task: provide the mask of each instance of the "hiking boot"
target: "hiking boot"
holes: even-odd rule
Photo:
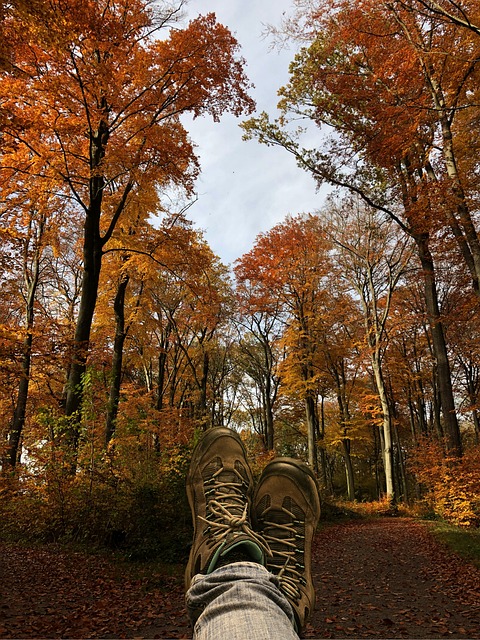
[[[298,632],[301,632],[314,606],[315,596],[311,573],[311,558],[312,540],[320,515],[320,505],[318,489],[314,474],[306,464],[290,458],[277,458],[267,465],[262,474],[254,497],[252,517],[255,531],[262,536],[271,549],[272,555],[267,558],[266,568],[278,577],[281,589],[291,604],[295,614]]]
[[[246,458],[246,451],[238,433],[226,428],[216,427],[208,430],[193,452],[192,458],[187,478],[187,494],[191,510],[194,527],[194,538],[185,575],[185,586],[188,591],[193,576],[199,573],[209,574],[219,566],[233,562],[244,561],[252,561],[265,565],[265,559],[268,549],[259,536],[252,531],[249,519],[253,486],[252,474]]]

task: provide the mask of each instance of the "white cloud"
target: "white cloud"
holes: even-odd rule
[[[200,158],[202,175],[197,184],[198,200],[189,210],[188,215],[203,230],[212,250],[226,263],[231,263],[251,248],[258,233],[267,231],[287,215],[312,210],[321,206],[322,197],[316,192],[313,179],[296,166],[294,159],[285,151],[279,148],[268,148],[254,141],[244,142],[238,120],[226,114],[218,124],[206,118],[184,120]],[[247,62],[246,73],[255,86],[251,96],[256,100],[258,113],[264,110],[275,116],[278,89],[288,81],[288,66],[294,52],[271,50],[270,39],[264,37],[266,23],[279,24],[283,13],[291,8],[290,0],[191,0],[187,6],[189,18],[214,11],[218,21],[231,29],[241,46],[241,53]]]

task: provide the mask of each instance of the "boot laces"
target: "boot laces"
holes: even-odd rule
[[[215,546],[243,534],[252,539],[268,556],[272,555],[263,538],[252,530],[249,522],[248,503],[246,496],[246,484],[244,479],[237,469],[227,471],[222,466],[210,479],[204,482],[207,504],[206,517],[198,516],[200,520],[209,525],[204,533],[210,536],[209,546]]]
[[[304,555],[304,549],[299,547],[298,542],[305,539],[303,532],[303,522],[295,518],[294,514],[283,506],[280,513],[277,511],[273,512],[274,518],[268,519],[268,508],[263,517],[263,536],[266,542],[272,550],[273,556],[273,563],[269,563],[269,568],[273,569],[279,580],[282,591],[290,598],[298,603],[302,596],[301,587],[306,585],[304,574],[305,567],[301,560]]]

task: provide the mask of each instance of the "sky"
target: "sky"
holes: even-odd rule
[[[184,123],[196,145],[202,173],[196,185],[198,199],[189,209],[187,215],[204,234],[212,250],[226,265],[232,265],[234,261],[252,248],[258,233],[267,231],[290,214],[309,212],[322,207],[322,194],[317,193],[313,179],[296,165],[294,158],[285,150],[261,145],[256,141],[242,141],[242,131],[238,124],[243,120],[226,114],[218,124],[208,118],[184,119]],[[247,61],[246,74],[255,87],[250,93],[257,104],[257,114],[265,110],[272,117],[276,117],[277,90],[288,81],[288,67],[295,51],[272,49],[271,37],[265,37],[266,24],[279,25],[284,12],[288,13],[292,5],[291,0],[189,0],[186,10],[189,18],[214,12],[218,21],[229,28],[241,46],[241,54]]]

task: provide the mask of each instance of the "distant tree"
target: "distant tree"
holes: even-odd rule
[[[275,409],[279,388],[279,373],[278,369],[281,357],[280,339],[283,328],[281,317],[280,304],[275,305],[275,300],[268,311],[257,308],[254,300],[250,300],[247,286],[238,285],[237,294],[239,301],[239,365],[249,378],[256,389],[257,399],[257,406],[259,415],[254,425],[260,432],[264,446],[266,450],[273,450],[275,442]]]
[[[402,234],[388,217],[380,216],[374,208],[366,207],[362,201],[357,198],[349,198],[337,207],[331,206],[323,213],[328,220],[329,234],[335,247],[335,258],[339,265],[339,271],[352,289],[360,302],[363,314],[365,342],[372,369],[375,386],[380,401],[383,425],[382,434],[382,450],[386,481],[386,492],[389,499],[394,499],[393,431],[391,406],[389,402],[384,369],[385,352],[388,346],[387,329],[395,287],[405,271],[411,257],[411,252],[408,235]]]
[[[237,281],[249,291],[250,304],[266,312],[278,303],[286,315],[286,328],[283,333],[286,346],[287,359],[291,358],[292,365],[286,369],[288,377],[284,382],[288,386],[294,386],[304,404],[307,428],[308,458],[313,468],[317,470],[317,441],[319,433],[318,405],[318,372],[315,361],[318,347],[315,330],[316,314],[320,298],[327,295],[324,285],[330,274],[328,251],[329,244],[321,234],[318,222],[314,216],[298,216],[276,226],[267,233],[259,236],[253,249],[242,257],[237,263],[235,270]]]

